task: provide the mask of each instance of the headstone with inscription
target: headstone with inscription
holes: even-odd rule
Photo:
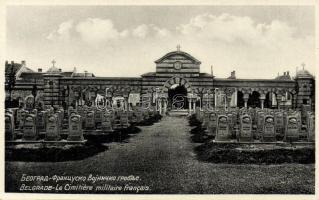
[[[82,126],[82,120],[80,115],[75,114],[71,114],[71,116],[69,118],[69,132],[67,140],[70,141],[82,141],[84,140]]]
[[[95,127],[95,115],[94,111],[88,111],[86,115],[85,122],[85,128],[88,129],[94,129]]]
[[[14,140],[16,138],[14,130],[14,118],[12,114],[8,113],[6,113],[5,116],[5,140],[8,141]]]
[[[102,120],[103,111],[100,109],[96,109],[95,114],[95,123],[97,124],[101,124]]]
[[[46,130],[46,111],[40,111],[39,113],[38,111],[37,120],[37,129],[39,133],[41,132],[45,132]]]
[[[57,114],[50,114],[49,116],[48,114],[46,125],[46,135],[45,140],[50,141],[56,141],[60,140],[59,123],[59,118]]]
[[[275,125],[274,121],[274,117],[271,115],[265,115],[264,120],[264,125],[262,135],[262,141],[265,142],[276,142]]]
[[[276,134],[279,135],[283,135],[284,131],[284,117],[283,112],[279,111],[274,113],[275,125]]]
[[[242,142],[251,142],[253,141],[252,126],[252,119],[250,115],[246,114],[242,116],[241,115],[240,122],[240,128],[239,141]]]
[[[229,141],[231,136],[231,134],[229,128],[229,124],[227,115],[218,115],[217,120],[217,130],[216,134],[215,141]]]
[[[217,120],[217,114],[213,112],[213,113],[210,114],[208,123],[207,128],[207,135],[214,136],[216,136]]]
[[[105,111],[102,116],[101,129],[104,133],[108,132],[112,132],[113,131],[112,124],[112,114],[110,112],[106,111]]]
[[[301,125],[302,124],[298,123],[298,116],[294,115],[288,115],[286,120],[285,135],[284,140],[287,141],[291,142],[294,141],[298,141],[300,133]]]
[[[36,121],[36,116],[32,114],[27,114],[24,121],[23,132],[23,139],[26,140],[36,140],[37,138]]]
[[[129,125],[128,116],[127,112],[121,112],[120,117],[121,127],[123,128],[127,128]]]
[[[308,137],[308,141],[310,142],[314,142],[315,140],[315,114],[313,112],[309,112],[307,116],[307,125]]]

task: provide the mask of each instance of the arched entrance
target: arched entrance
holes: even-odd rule
[[[179,77],[175,76],[177,77],[172,77],[165,82],[162,88],[162,92],[167,94],[167,102],[168,102],[167,106],[168,110],[177,109],[179,110],[184,109],[188,109],[190,105],[189,105],[191,102],[188,101],[188,95],[192,94],[193,93],[191,87],[191,86],[187,79],[183,78],[184,77]],[[195,107],[195,103],[193,103],[194,105],[193,106]]]
[[[175,84],[171,86],[168,91],[168,108],[171,110],[177,110],[184,109],[188,109],[188,108],[187,89],[182,85]]]

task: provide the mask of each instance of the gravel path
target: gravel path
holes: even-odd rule
[[[113,193],[136,193],[136,190],[129,190],[127,186],[124,192],[125,185],[136,186],[146,186],[142,188],[149,190],[139,191],[139,193],[208,193],[229,193],[314,193],[314,165],[285,164],[283,165],[232,165],[207,163],[198,161],[193,151],[195,144],[190,141],[189,127],[186,117],[174,117],[166,116],[161,121],[151,126],[141,127],[142,131],[129,139],[127,143],[108,143],[109,149],[94,156],[80,161],[49,163],[15,162],[6,162],[6,191],[18,191],[21,185],[19,181],[23,173],[30,175],[63,175],[88,176],[89,174],[105,176],[139,176],[139,180],[130,182],[124,181],[94,182],[94,186],[106,184],[110,186],[121,186],[122,190]],[[112,193],[112,191],[103,191],[103,193]],[[49,183],[55,185],[55,183],[49,181]],[[65,192],[75,192],[70,190]]]

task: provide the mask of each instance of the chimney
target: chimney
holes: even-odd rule
[[[22,66],[26,66],[26,61],[24,60],[22,60],[21,63]]]
[[[42,68],[38,68],[38,72],[41,73],[42,73]]]
[[[11,65],[14,65],[14,61],[11,61]]]
[[[289,75],[289,71],[287,71],[287,75]]]
[[[8,65],[8,61],[6,59],[5,63],[6,67]]]
[[[286,72],[284,72],[284,77],[286,74]]]
[[[61,68],[59,68],[59,72],[62,72]]]

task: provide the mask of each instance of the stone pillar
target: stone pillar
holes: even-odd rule
[[[276,97],[277,104],[277,108],[280,109],[280,107],[282,96],[281,94],[277,94]]]
[[[192,111],[192,107],[191,109],[192,105],[192,99],[190,98],[188,98],[189,106],[189,113],[190,115]]]
[[[243,96],[245,109],[246,108],[248,107],[247,103],[249,98],[249,94],[244,94]]]
[[[157,103],[158,101],[159,114],[162,114],[162,99],[158,99],[158,100]]]
[[[193,113],[195,113],[196,109],[196,100],[194,98],[193,103]]]
[[[164,103],[163,108],[163,115],[166,115],[167,109],[167,100],[165,99],[164,98],[163,105]]]
[[[266,95],[265,94],[261,94],[259,98],[260,99],[261,109],[264,109],[264,105],[266,97]]]
[[[124,110],[126,111],[130,110],[128,108],[128,98],[126,97],[124,97]]]

